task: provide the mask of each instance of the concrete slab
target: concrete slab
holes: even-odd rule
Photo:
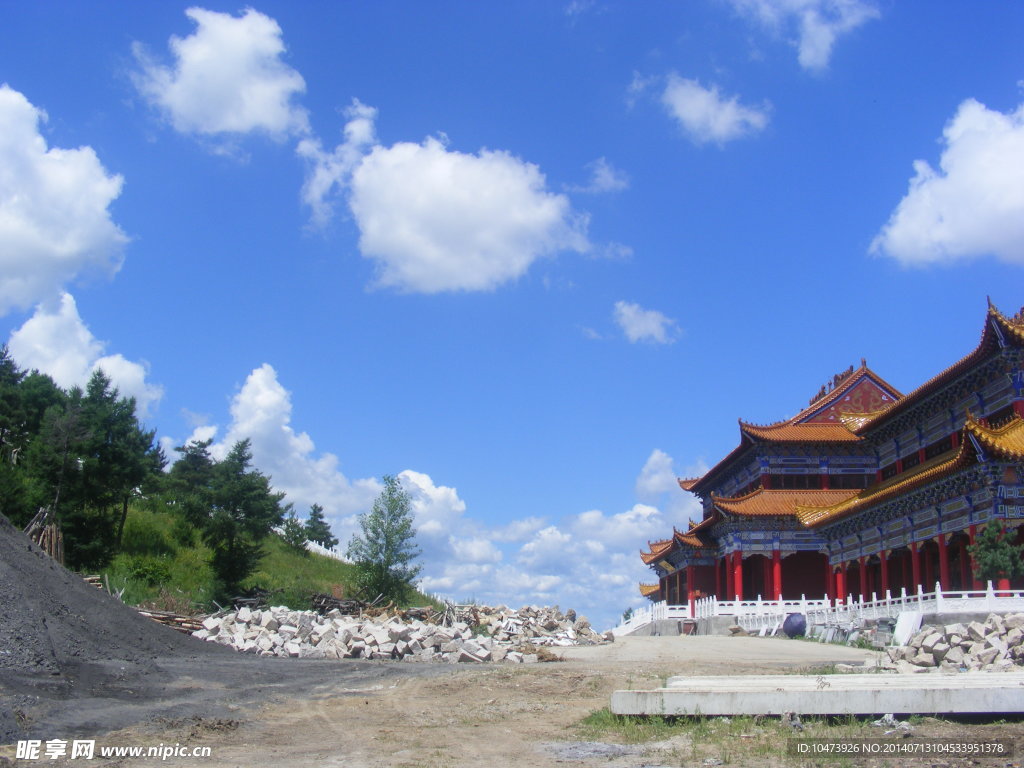
[[[788,712],[810,715],[878,715],[887,713],[914,714],[995,714],[1024,712],[1024,672],[905,675],[891,674],[796,675],[671,677],[663,689],[643,691],[614,691],[610,709],[616,714],[643,715],[779,715]]]

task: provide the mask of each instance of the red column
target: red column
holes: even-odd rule
[[[945,534],[940,534],[937,538],[939,561],[939,579],[942,591],[946,591],[951,588],[951,584],[949,566],[949,561],[946,538]]]
[[[960,444],[960,432],[958,431],[951,434],[951,442],[952,448],[958,448]]]
[[[734,594],[738,596],[734,599],[742,600],[743,596],[742,552],[742,550],[736,550],[733,554],[734,561],[733,570]]]
[[[782,584],[781,553],[779,549],[774,549],[772,555],[772,565],[774,596],[774,600],[781,600],[783,591]]]
[[[970,559],[971,581],[971,589],[975,591],[981,590],[985,587],[977,577],[975,572],[976,566],[975,558],[971,555]],[[969,527],[969,538],[971,547],[975,544],[976,536],[976,524],[971,524]]]
[[[836,593],[836,600],[841,602],[846,600],[845,571],[845,563],[840,563],[837,570],[835,572],[835,579],[836,585],[835,589]]]
[[[727,600],[734,600],[735,598],[734,582],[733,557],[732,553],[725,556],[724,564],[726,579],[726,591],[724,599]]]
[[[762,473],[760,477],[763,490],[768,490],[772,489],[771,475],[768,473]]]
[[[912,584],[911,585],[912,589],[907,591],[916,592],[921,583],[920,553],[916,542],[911,542],[909,545],[911,557]]]
[[[879,552],[880,562],[881,590],[880,597],[884,598],[885,594],[889,589],[888,556],[888,552],[884,549]]]
[[[865,556],[858,557],[860,577],[860,591],[861,599],[864,600],[869,599],[867,566]]]
[[[691,564],[686,566],[687,598],[691,618],[693,617],[695,609],[695,591],[694,587],[695,567]]]
[[[1013,408],[1016,415],[1021,418],[1024,418],[1024,400],[1016,400],[1013,404]]]
[[[826,472],[820,475],[820,487],[825,490],[830,489],[830,475]]]

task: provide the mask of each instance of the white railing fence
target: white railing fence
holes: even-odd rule
[[[637,609],[628,620],[612,630],[616,636],[627,635],[655,621],[667,619],[699,619],[720,616],[735,616],[737,624],[749,632],[758,632],[778,627],[789,614],[798,613],[805,615],[808,625],[850,623],[865,619],[896,618],[903,611],[915,611],[923,613],[997,613],[1024,612],[1024,590],[998,590],[989,581],[985,590],[943,591],[937,582],[933,592],[925,593],[919,585],[917,593],[907,593],[904,588],[894,597],[888,589],[881,599],[874,593],[867,599],[849,597],[844,601],[826,599],[772,600],[720,600],[712,596],[695,600],[692,616],[689,605],[670,605],[663,601]]]

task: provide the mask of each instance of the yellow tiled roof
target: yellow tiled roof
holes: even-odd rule
[[[831,490],[812,489],[808,490],[766,490],[760,488],[744,496],[731,498],[712,496],[712,500],[719,509],[730,514],[744,516],[793,516],[799,506],[828,506],[837,504],[857,495],[858,491],[853,489]]]
[[[640,594],[644,597],[648,597],[660,591],[660,584],[648,584],[640,583],[639,588]]]

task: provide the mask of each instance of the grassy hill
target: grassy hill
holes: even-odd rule
[[[125,603],[184,613],[213,610],[214,576],[209,564],[210,551],[201,541],[197,531],[178,516],[156,504],[135,507],[129,511],[122,540],[122,551],[102,573],[113,590],[122,590]],[[353,596],[354,570],[352,565],[332,558],[292,548],[275,534],[264,540],[264,556],[258,568],[243,584],[244,588],[258,587],[271,592],[271,603],[307,610],[311,593],[335,593]],[[435,602],[417,591],[411,604],[424,605]]]

